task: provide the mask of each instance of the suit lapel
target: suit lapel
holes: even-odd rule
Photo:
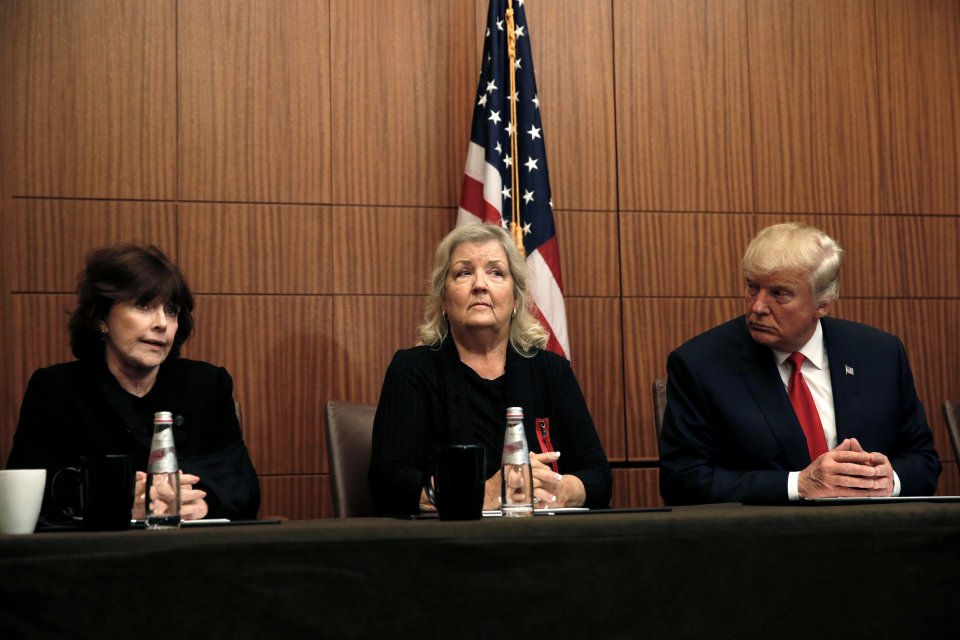
[[[746,338],[740,353],[740,374],[757,404],[775,438],[778,440],[789,468],[798,469],[805,468],[810,462],[809,454],[805,437],[782,382],[771,349],[754,342],[744,330]]]
[[[837,327],[830,318],[823,318],[821,322],[823,329],[824,341],[828,356],[838,443],[846,438],[855,437],[859,438],[861,433],[859,415],[857,408],[860,397],[860,384],[855,374],[858,366],[857,358],[848,348],[841,336],[837,335]]]

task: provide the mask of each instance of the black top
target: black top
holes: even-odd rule
[[[24,396],[13,447],[7,463],[8,468],[47,468],[47,487],[43,509],[45,515],[59,514],[60,508],[51,500],[49,488],[55,472],[65,467],[79,465],[81,455],[128,453],[134,455],[136,468],[145,471],[152,434],[153,413],[167,410],[174,414],[174,440],[181,469],[200,477],[199,488],[207,492],[208,517],[255,518],[260,504],[259,482],[243,440],[232,394],[232,379],[225,369],[204,362],[175,358],[161,364],[154,387],[141,399],[126,393],[102,362],[72,361],[37,370],[31,378]]]
[[[460,361],[455,345],[448,339],[439,348],[423,346],[397,351],[386,373],[374,423],[369,480],[377,512],[392,514],[417,513],[424,477],[428,475],[432,448],[439,443],[480,444],[486,448],[488,478],[499,471],[507,405],[523,407],[525,432],[531,452],[543,452],[546,438],[552,445],[552,450],[560,451],[559,473],[575,475],[583,482],[586,494],[585,506],[596,508],[609,505],[612,481],[610,468],[585,401],[568,361],[550,352],[538,350],[527,359],[508,347],[504,377],[486,382]]]

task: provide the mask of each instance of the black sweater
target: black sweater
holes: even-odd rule
[[[259,508],[260,496],[258,479],[243,441],[232,395],[232,379],[225,369],[204,362],[175,358],[161,364],[154,387],[141,399],[124,392],[103,362],[74,361],[36,370],[31,378],[24,396],[13,447],[7,464],[7,468],[46,468],[48,473],[43,512],[47,516],[59,514],[60,508],[50,498],[50,484],[59,468],[78,466],[82,455],[127,453],[135,455],[136,469],[145,470],[152,434],[152,416],[155,411],[170,411],[175,415],[174,436],[179,464],[184,471],[200,477],[199,488],[207,492],[208,517],[255,518]]]
[[[538,350],[533,357],[525,358],[508,347],[501,403],[484,411],[474,410],[478,402],[490,402],[476,397],[452,340],[447,339],[440,348],[423,346],[397,352],[386,373],[375,419],[369,477],[372,496],[378,512],[389,514],[417,513],[424,476],[428,476],[432,449],[436,444],[483,444],[486,449],[489,478],[499,467],[507,406],[523,406],[525,431],[531,452],[542,452],[544,431],[548,432],[553,451],[560,451],[559,473],[576,475],[583,483],[586,493],[585,507],[606,507],[610,501],[612,479],[610,468],[582,393],[568,362],[556,354]],[[497,425],[477,424],[484,416],[499,416]],[[498,446],[494,449],[486,436],[492,429]]]

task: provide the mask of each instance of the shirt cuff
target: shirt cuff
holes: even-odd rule
[[[788,497],[790,501],[799,501],[800,499],[798,485],[800,472],[797,471],[788,473],[788,484],[787,488],[788,492]]]
[[[901,490],[901,485],[899,477],[894,470],[894,489],[891,497],[899,497]]]

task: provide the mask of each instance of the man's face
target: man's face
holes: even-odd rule
[[[818,305],[813,295],[809,274],[795,274],[780,272],[746,278],[746,323],[751,336],[757,342],[783,352],[797,352],[813,335],[818,320],[826,314],[832,302],[823,303]]]

